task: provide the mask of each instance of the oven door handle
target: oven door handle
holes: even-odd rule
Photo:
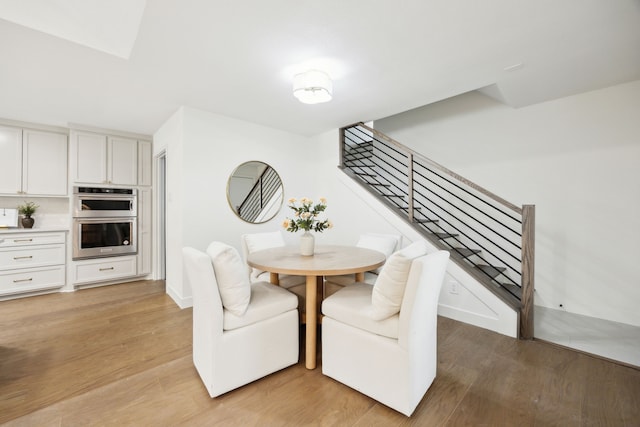
[[[73,219],[75,223],[79,224],[92,223],[92,224],[99,223],[109,223],[130,222],[134,222],[138,218],[134,216],[128,216],[126,217],[74,217]]]

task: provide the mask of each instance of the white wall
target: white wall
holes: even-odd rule
[[[640,312],[636,306],[640,298],[640,176],[640,81],[633,82],[518,109],[513,109],[477,92],[463,95],[375,122],[375,128],[517,205],[536,204],[536,304],[557,309],[562,305],[566,311],[640,326]]]

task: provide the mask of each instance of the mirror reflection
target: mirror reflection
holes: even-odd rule
[[[227,188],[227,198],[231,208],[242,220],[256,224],[268,221],[274,217],[279,211],[283,202],[283,186],[280,178],[276,171],[266,163],[258,161],[249,161],[238,166],[229,177]]]

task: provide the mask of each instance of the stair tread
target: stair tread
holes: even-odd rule
[[[515,296],[520,299],[522,298],[522,291],[520,286],[515,285],[511,283],[501,283],[501,286],[508,290],[511,293]]]
[[[369,150],[371,149],[373,144],[371,143],[359,143],[361,144],[349,145],[345,148],[345,150],[350,151],[356,151]]]
[[[459,235],[457,234],[453,234],[440,232],[437,232],[433,233],[428,233],[435,236],[440,240],[453,237],[457,237]]]
[[[489,276],[493,278],[497,277],[498,276],[503,273],[506,269],[507,268],[488,265],[476,265],[475,269],[476,268],[482,271]]]
[[[482,251],[478,249],[472,249],[466,248],[457,247],[451,249],[456,252],[463,257],[466,258],[479,253]]]
[[[371,168],[371,169],[376,165],[369,161],[371,160],[365,158],[359,159],[353,159],[345,158],[344,161],[344,165],[349,168]]]
[[[412,220],[416,223],[436,223],[440,221],[438,220],[437,220],[426,218],[415,218]]]
[[[374,139],[368,140],[362,139],[359,137],[358,136],[359,141],[357,142],[352,142],[346,145],[351,148],[361,146],[368,146],[373,145]]]
[[[366,145],[350,146],[345,148],[346,153],[347,152],[357,152],[372,151],[372,145],[368,144]]]

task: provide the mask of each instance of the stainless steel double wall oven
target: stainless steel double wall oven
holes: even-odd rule
[[[100,257],[137,254],[137,198],[136,189],[120,188],[74,187],[73,202],[73,259],[96,258]]]

